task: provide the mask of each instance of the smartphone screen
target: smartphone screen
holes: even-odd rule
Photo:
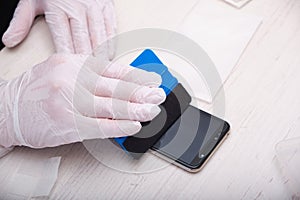
[[[222,140],[229,131],[229,124],[223,120],[203,111],[196,108],[190,105],[181,116],[166,132],[152,148],[152,150],[156,151],[161,154],[173,160],[190,169],[196,169],[200,168],[205,161]]]

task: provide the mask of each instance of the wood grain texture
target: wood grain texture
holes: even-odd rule
[[[216,154],[202,171],[196,174],[190,174],[171,165],[161,170],[151,173],[137,174],[123,173],[106,167],[91,156],[82,144],[78,143],[55,148],[36,150],[20,147],[0,161],[0,170],[9,173],[13,171],[22,155],[62,156],[58,180],[49,198],[54,199],[290,199],[293,195],[286,183],[286,179],[282,176],[276,157],[275,145],[282,140],[295,137],[300,137],[299,127],[300,119],[300,67],[300,0],[253,0],[239,12],[251,13],[264,17],[263,23],[248,46],[234,70],[224,86],[226,98],[226,118],[232,125],[231,135]],[[169,1],[158,1],[136,0],[128,1],[116,0],[116,6],[118,15],[120,32],[142,27],[161,27],[175,29],[184,21],[186,15],[193,10],[198,1],[184,1],[179,0]],[[4,49],[0,54],[0,75],[8,79],[14,77],[35,64],[45,59],[53,53],[53,47],[49,33],[42,18],[35,25],[26,41],[18,47],[12,50]],[[224,3],[224,7],[232,8]],[[6,183],[1,181],[0,186]],[[4,176],[0,180],[5,180]]]

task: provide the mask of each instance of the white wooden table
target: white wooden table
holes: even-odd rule
[[[42,156],[48,157],[57,156],[62,156],[58,180],[49,197],[51,199],[287,199],[293,196],[288,187],[287,180],[282,176],[276,157],[275,145],[282,140],[300,136],[300,25],[300,0],[254,0],[239,11],[256,14],[264,18],[263,23],[243,54],[234,71],[224,85],[226,100],[226,118],[230,121],[232,126],[231,135],[202,171],[196,174],[190,174],[172,165],[152,173],[137,174],[123,173],[106,167],[91,156],[82,144],[78,143],[59,147],[40,150],[34,150],[23,147],[18,147],[7,156],[0,160],[0,169],[11,172],[23,155]],[[177,0],[167,1],[151,0],[133,0],[127,1],[117,0],[116,4],[120,32],[143,27],[159,27],[175,29],[185,20],[185,16],[197,5],[198,0],[189,0],[185,1]],[[32,66],[44,60],[53,53],[53,45],[46,25],[41,18],[35,25],[30,35],[23,44],[11,50],[5,49],[0,53],[0,75],[8,79],[16,76]],[[225,3],[226,9],[233,9]]]

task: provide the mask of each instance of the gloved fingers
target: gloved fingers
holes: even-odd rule
[[[129,82],[133,82],[140,85],[143,85],[151,87],[156,87],[160,86],[162,81],[161,76],[156,73],[152,72],[147,72],[147,71],[129,66],[117,64],[113,63],[112,65],[104,70],[101,75],[107,77],[119,79]]]
[[[55,46],[57,52],[64,53],[75,53],[73,45],[72,38],[69,21],[68,16],[62,11],[57,9],[50,12],[50,11],[45,13],[45,15],[46,21],[49,27]]]
[[[138,103],[160,104],[165,101],[166,96],[164,91],[161,88],[144,86],[131,82],[129,82],[118,79],[103,77],[88,69],[84,68],[79,74],[77,80],[79,84],[84,86],[91,94],[101,97],[109,97],[122,100],[127,101]]]
[[[35,1],[27,0],[21,0],[18,4],[13,17],[8,28],[4,34],[2,40],[6,47],[13,47],[23,41],[28,34],[36,15]]]
[[[106,119],[100,118],[100,119],[81,116],[77,121],[78,132],[81,139],[81,140],[98,139],[104,139],[108,138],[119,137],[130,136],[135,134],[140,131],[142,127],[140,123],[141,122],[136,121],[124,120],[118,120]]]
[[[134,83],[100,76],[98,79],[96,84],[93,84],[94,87],[91,92],[95,95],[105,97],[109,97],[126,101],[134,102],[135,103],[141,103],[160,104],[165,101],[166,96],[164,91],[160,88],[151,88],[146,86],[142,86]]]
[[[116,17],[115,10],[114,6],[113,1],[109,1],[105,4],[103,12],[105,26],[108,39],[108,51],[109,59],[112,60],[115,54],[116,45],[114,39],[112,39],[116,34],[117,26],[117,22]]]
[[[107,41],[107,35],[103,17],[100,15],[102,15],[100,11],[101,11],[101,7],[97,5],[90,8],[87,14],[88,24],[90,35],[90,39],[93,51],[99,51],[99,48],[101,48],[106,51],[108,51],[107,48],[108,50],[106,39]]]
[[[96,118],[107,118],[119,120],[130,120],[143,122],[152,120],[156,116],[160,113],[160,109],[157,105],[153,104],[143,104],[133,103],[126,101],[111,98],[103,97],[99,97],[95,96],[94,99],[88,98],[90,97],[85,97],[85,99],[82,99],[82,103],[78,102],[75,106],[78,111],[84,116]]]
[[[100,56],[102,55],[97,55],[97,57],[91,57],[86,61],[85,66],[89,68],[93,71],[99,75],[110,78],[119,79],[123,80],[127,82],[132,82],[141,85],[152,87],[156,87],[160,86],[162,81],[161,76],[156,73],[152,72],[148,72],[144,70],[125,65],[122,65],[114,63],[111,64],[107,62],[103,61],[103,57]]]
[[[75,53],[80,54],[90,54],[92,53],[92,49],[90,39],[88,28],[88,24],[86,14],[83,9],[83,11],[78,11],[78,16],[74,16],[70,17],[69,21],[70,21],[71,32],[72,34],[72,39],[74,47]],[[80,19],[78,18],[80,15]]]

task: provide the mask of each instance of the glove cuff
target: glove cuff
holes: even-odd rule
[[[0,78],[0,95],[2,99],[1,98],[0,107],[0,158],[2,154],[2,152],[6,152],[4,150],[5,147],[4,146],[8,147],[11,146],[11,140],[9,137],[7,126],[7,122],[9,118],[7,115],[7,104],[6,106],[7,99],[5,93],[5,88],[7,84],[7,82]],[[4,156],[4,153],[3,154]]]
[[[12,151],[14,147],[5,148],[5,147],[0,146],[0,158],[2,158],[3,157],[11,151]]]
[[[13,118],[14,109],[13,109],[16,105],[15,99],[13,99],[15,95],[13,95],[15,91],[14,91],[12,86],[13,84],[9,81],[5,81],[1,79],[0,80],[0,95],[2,98],[0,104],[0,145],[1,149],[11,148],[13,146],[18,143],[16,140],[15,133],[8,130],[14,130],[14,116]],[[1,156],[1,151],[0,154]]]

